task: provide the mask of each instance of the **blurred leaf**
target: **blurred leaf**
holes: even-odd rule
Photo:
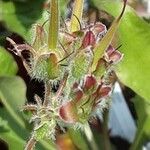
[[[70,0],[63,0],[59,1],[59,7],[60,5],[59,9],[60,7],[61,16],[65,17],[66,14],[67,16],[67,12],[66,8],[67,10],[67,5],[69,1]]]
[[[131,100],[133,100],[137,114],[138,118],[137,123],[137,128],[138,126],[136,136],[133,144],[132,145],[131,150],[133,150],[142,149],[142,145],[144,144],[146,138],[149,137],[150,137],[150,103],[141,98],[141,97],[137,95]]]
[[[4,76],[15,75],[17,72],[17,68],[18,70],[17,65],[12,56],[2,47],[0,47],[0,76]]]
[[[150,81],[150,73],[149,69],[150,57],[149,53],[150,47],[150,25],[140,18],[135,14],[134,10],[129,7],[128,6],[120,24],[119,31],[119,40],[121,45],[122,43],[122,47],[120,49],[121,52],[124,53],[124,57],[122,61],[119,64],[116,71],[119,78],[123,83],[132,89],[147,100],[150,100],[150,93],[149,95],[150,87],[149,89]],[[117,16],[119,11],[121,8],[119,4],[119,3],[112,2],[108,1],[104,3],[102,1],[101,5],[98,0],[94,0],[95,6],[99,7],[99,6],[114,16]]]
[[[12,116],[20,125],[24,127],[25,126],[23,121],[21,117],[19,115],[21,106],[24,105],[26,97],[26,88],[25,84],[21,78],[19,77],[0,77],[0,98],[2,102],[8,111]]]
[[[19,149],[23,149],[25,144],[25,141],[19,136],[18,136],[12,128],[9,122],[11,120],[6,120],[8,119],[7,116],[9,116],[5,109],[4,108],[0,108],[0,121],[4,123],[2,124],[1,122],[0,127],[0,138],[2,139],[8,144],[9,150]],[[16,125],[17,127],[17,124]]]
[[[26,38],[28,38],[28,31],[31,27],[36,21],[36,20],[40,18],[43,10],[44,5],[43,5],[45,1],[43,0],[31,0],[33,1],[20,2],[6,1],[2,1],[0,7],[1,12],[1,16],[0,20],[4,22],[5,22],[7,28],[11,31],[17,33],[23,37]]]
[[[16,150],[14,149],[22,150],[24,148],[27,141],[30,135],[30,134],[29,130],[21,127],[13,118],[5,108],[0,108],[0,138],[4,140],[8,144],[9,148],[9,150]],[[36,149],[39,150],[43,150],[41,149],[48,150],[56,150],[56,149],[53,143],[49,140],[47,141],[41,140],[41,141],[37,143]]]

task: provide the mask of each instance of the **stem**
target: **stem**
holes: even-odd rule
[[[49,48],[51,51],[55,51],[57,47],[58,37],[59,21],[59,13],[58,4],[58,0],[51,0],[50,7],[50,14],[51,12],[50,18],[49,33],[48,41],[49,47]]]
[[[89,125],[90,124],[86,124],[84,127],[84,132],[87,138],[87,139],[90,144],[92,150],[98,150],[97,144],[95,143],[93,134]]]
[[[32,137],[31,137],[27,143],[24,150],[33,150],[37,141]]]
[[[102,128],[103,132],[104,146],[104,150],[111,150],[111,147],[109,139],[108,130],[108,120],[109,110],[108,109],[104,111],[103,116],[103,123]]]
[[[44,148],[48,150],[48,149],[52,150],[56,150],[56,149],[55,145],[51,142],[51,143],[44,140],[40,140],[40,144],[44,146]]]
[[[66,84],[68,77],[68,73],[65,73],[62,81],[60,84],[59,88],[56,94],[56,99],[61,95]]]
[[[51,86],[49,82],[46,82],[45,85],[45,94],[44,99],[43,106],[46,106],[44,107],[48,106],[50,94],[51,94]]]
[[[140,142],[143,137],[144,130],[144,126],[141,127],[141,129],[140,127],[138,131],[140,132],[137,132],[136,136],[133,143],[130,148],[130,150],[137,150],[139,148]],[[144,123],[145,125],[145,121],[143,121]]]

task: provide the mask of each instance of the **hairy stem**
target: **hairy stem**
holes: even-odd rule
[[[31,137],[27,143],[24,150],[33,150],[37,141],[32,137]]]
[[[104,149],[107,150],[111,150],[111,147],[109,139],[108,130],[108,120],[109,110],[108,109],[104,111],[103,118],[103,123],[102,128],[103,132],[104,144]]]
[[[51,92],[51,86],[49,82],[46,82],[45,85],[45,94],[44,99],[43,106],[48,106],[50,96]]]

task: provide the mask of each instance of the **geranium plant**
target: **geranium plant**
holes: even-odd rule
[[[27,143],[25,149],[28,150],[33,148],[36,142],[46,137],[55,140],[56,126],[60,126],[61,130],[65,127],[84,128],[91,118],[95,116],[95,109],[103,109],[103,104],[101,107],[101,101],[106,101],[105,104],[109,103],[109,100],[114,83],[114,74],[115,65],[121,60],[123,55],[116,49],[111,46],[111,41],[121,18],[124,12],[126,4],[125,0],[123,9],[120,15],[113,23],[109,30],[107,32],[106,26],[100,22],[93,22],[89,24],[82,21],[83,7],[84,0],[75,1],[71,19],[64,20],[64,24],[60,23],[59,15],[60,17],[59,11],[58,0],[51,0],[50,5],[50,18],[42,24],[35,24],[35,37],[33,37],[33,43],[29,44],[16,44],[12,39],[8,38],[6,39],[15,47],[11,49],[17,56],[21,57],[25,68],[30,76],[38,80],[42,80],[45,84],[45,92],[44,100],[37,95],[35,97],[36,104],[26,104],[23,108],[33,113],[30,122],[34,122],[34,128],[30,139]],[[25,59],[21,53],[25,50],[29,52],[29,60]],[[52,88],[55,84],[59,84],[57,91],[53,93]],[[46,24],[48,24],[48,29],[46,25]]]
[[[137,26],[133,32],[131,22],[140,22],[135,16],[131,14],[128,7],[125,14],[127,0],[123,0],[121,4],[121,8],[116,14],[116,10],[109,3],[103,8],[116,17],[108,29],[102,22],[95,20],[90,22],[85,19],[84,15],[84,0],[74,0],[72,4],[72,9],[68,18],[63,17],[61,9],[62,1],[56,0],[50,0],[47,6],[43,1],[35,2],[35,7],[41,11],[40,5],[44,3],[43,7],[48,7],[48,11],[43,13],[44,19],[34,22],[29,19],[26,29],[23,25],[27,17],[22,21],[17,19],[22,17],[20,10],[17,17],[12,16],[3,20],[8,27],[29,41],[22,44],[8,35],[6,38],[7,44],[12,45],[7,50],[15,55],[16,61],[20,59],[30,78],[32,80],[44,83],[43,97],[39,94],[34,94],[34,101],[30,102],[25,99],[26,86],[22,80],[18,77],[8,77],[17,73],[17,65],[10,55],[2,66],[9,66],[4,68],[0,73],[0,100],[5,107],[0,108],[0,138],[8,142],[10,149],[23,149],[27,150],[38,149],[56,149],[56,145],[61,143],[57,140],[59,132],[68,134],[68,131],[73,134],[77,134],[81,131],[88,137],[84,138],[81,134],[77,136],[81,141],[84,146],[80,149],[87,149],[85,145],[87,139],[90,143],[93,150],[99,149],[96,144],[89,125],[93,123],[93,121],[97,116],[97,111],[104,115],[103,122],[105,130],[103,135],[105,148],[110,149],[108,138],[107,122],[105,119],[111,103],[111,98],[116,80],[118,75],[120,80],[135,91],[144,98],[150,98],[146,91],[147,84],[141,89],[137,81],[133,81],[135,76],[139,83],[143,82],[143,78],[132,75],[131,70],[135,70],[138,53],[135,52],[136,57],[132,58],[128,47],[135,48],[134,42],[129,41],[130,38],[126,37],[126,30],[130,30],[134,33],[138,31]],[[131,149],[137,149],[142,133],[149,132],[148,128],[149,116],[144,123],[137,135]],[[115,37],[118,43],[114,46],[112,41],[116,32],[123,33]],[[20,2],[13,6],[12,12],[17,13]],[[31,40],[29,40],[27,31],[32,25],[31,34]],[[3,59],[7,55],[4,49],[0,47]],[[12,4],[8,2],[4,2],[4,7],[9,8]],[[143,60],[143,56],[149,57],[143,52],[142,57],[140,54],[140,60]],[[11,17],[17,22],[11,24]],[[96,0],[93,0],[93,5],[100,2]],[[73,142],[77,145],[76,135]],[[149,43],[145,40],[143,45]],[[131,17],[134,19],[125,21]],[[12,27],[16,24],[16,30]],[[33,2],[24,2],[26,3],[33,4]],[[125,15],[125,20],[121,22]],[[141,23],[143,27],[147,26]],[[130,71],[127,73],[128,67]],[[27,117],[28,122],[25,121]],[[16,142],[20,143],[15,145]]]

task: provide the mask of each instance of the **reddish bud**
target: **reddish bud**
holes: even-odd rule
[[[108,61],[111,62],[115,62],[119,61],[122,57],[122,54],[118,51],[115,49],[110,45],[107,50],[106,52]]]
[[[111,87],[107,86],[105,86],[99,85],[95,93],[93,93],[93,97],[95,97],[95,102],[98,101],[100,101],[98,100],[104,97],[108,96],[109,92],[111,91]]]
[[[82,46],[82,48],[87,48],[85,47],[92,45],[90,46],[94,46],[96,42],[96,39],[94,33],[91,31],[87,31],[83,39]]]
[[[109,55],[109,61],[115,62],[119,61],[122,57],[122,55],[119,51],[115,51]]]
[[[100,22],[97,22],[94,26],[93,32],[97,35],[101,33],[106,32],[106,26]]]
[[[73,101],[70,101],[60,107],[59,112],[59,114],[62,120],[63,119],[65,122],[70,123],[74,123],[78,121],[77,116],[76,106]]]
[[[113,45],[109,45],[109,46],[106,51],[106,52],[108,56],[112,54],[110,53],[112,53],[116,50],[111,46]]]
[[[83,91],[79,89],[75,92],[75,99],[77,102],[80,101],[83,96]]]
[[[100,89],[99,94],[100,98],[108,96],[109,92],[111,91],[111,87],[105,86],[107,87],[103,87],[103,85]]]
[[[73,85],[73,89],[79,88],[78,87],[79,85],[76,81]]]
[[[84,86],[84,88],[83,86],[84,90],[88,90],[94,88],[94,86],[95,86],[97,81],[96,80],[94,76],[90,75],[88,75],[87,77],[86,75]]]

